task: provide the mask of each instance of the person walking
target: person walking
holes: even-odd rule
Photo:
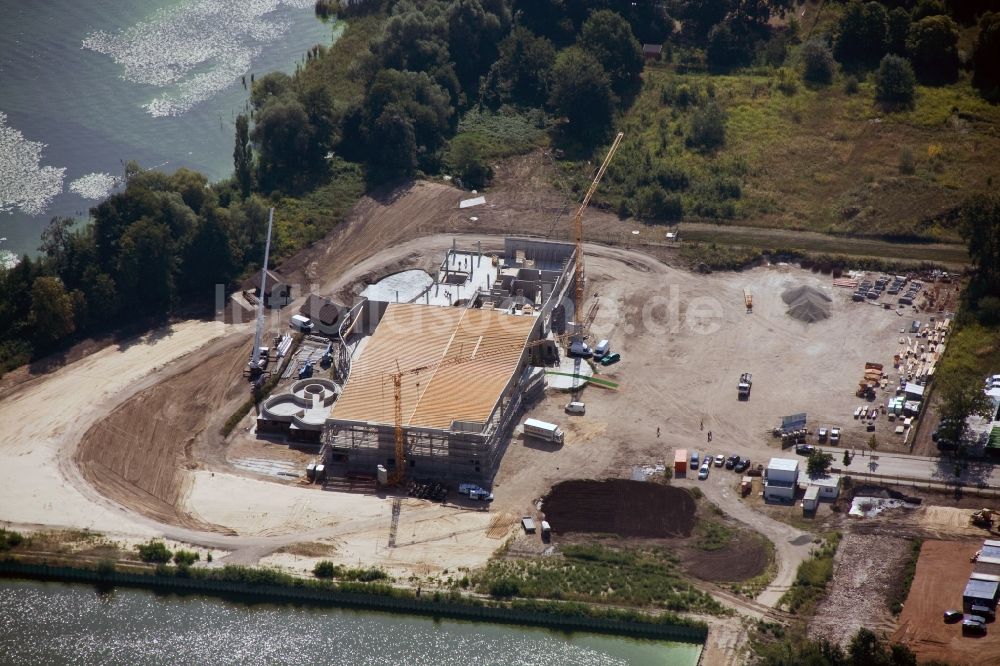
[[[658,439],[659,437],[660,439],[660,434],[661,432],[660,427],[657,427],[656,434]]]
[[[708,431],[707,436],[708,443],[712,441],[712,431]]]

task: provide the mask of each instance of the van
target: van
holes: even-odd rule
[[[294,315],[290,318],[289,327],[297,331],[305,333],[310,333],[313,328],[313,323],[309,318],[302,315]]]
[[[578,401],[571,401],[565,406],[565,411],[570,414],[577,414],[581,415],[585,414],[585,403]]]
[[[597,345],[594,350],[594,356],[598,358],[602,358],[608,354],[610,349],[610,345],[609,340],[605,339],[600,341]]]

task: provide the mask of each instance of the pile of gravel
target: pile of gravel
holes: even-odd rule
[[[782,295],[782,299],[789,307],[786,314],[800,321],[811,323],[829,318],[831,298],[817,288],[806,285],[787,289]]]

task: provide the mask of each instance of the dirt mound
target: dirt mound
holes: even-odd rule
[[[790,288],[783,292],[782,299],[789,307],[787,314],[796,319],[809,323],[826,319],[830,316],[830,306],[831,298],[818,289],[807,285]]]
[[[707,551],[696,548],[689,547],[682,550],[682,556],[688,573],[700,579],[715,582],[736,582],[748,580],[762,574],[769,564],[769,553],[764,540],[749,534],[742,534],[724,548],[716,551]]]
[[[575,480],[558,483],[544,499],[542,509],[554,533],[588,532],[593,533],[610,533],[628,537],[664,537],[689,536],[695,524],[696,502],[686,490],[654,483],[628,480]]]

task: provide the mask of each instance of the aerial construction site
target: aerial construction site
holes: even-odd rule
[[[856,391],[865,378],[865,394],[890,399],[899,383],[926,381],[946,337],[959,286],[914,273],[927,297],[906,308],[884,308],[884,296],[858,303],[843,286],[858,287],[870,276],[837,276],[773,260],[740,272],[705,273],[684,267],[674,240],[657,227],[631,224],[591,211],[584,235],[555,194],[541,200],[501,181],[482,204],[463,209],[466,194],[446,183],[416,182],[389,200],[363,199],[344,229],[263,278],[256,276],[221,306],[213,321],[184,321],[105,349],[41,377],[3,379],[0,503],[10,524],[26,529],[89,530],[128,545],[159,537],[213,554],[213,564],[261,564],[308,576],[318,561],[382,568],[396,580],[432,588],[496,563],[557,556],[563,547],[600,542],[611,548],[670,548],[692,585],[755,617],[786,620],[781,598],[814,550],[813,531],[854,530],[846,547],[870,563],[896,562],[902,555],[882,552],[915,535],[969,541],[982,532],[965,515],[981,497],[925,496],[925,504],[882,518],[847,518],[854,489],[923,476],[926,486],[940,482],[941,468],[924,455],[920,421],[889,417]],[[817,447],[831,444],[816,435],[837,428],[836,475],[856,478],[806,519],[794,487],[792,505],[766,502],[757,468],[773,457],[795,459],[793,438],[772,434],[789,414]],[[725,468],[669,478],[678,453],[735,454],[750,462],[751,482]],[[858,608],[858,623],[893,622],[885,600]],[[729,538],[706,551],[704,525],[722,523]],[[877,456],[860,456],[873,432],[879,439]],[[879,416],[851,417],[863,400]],[[741,663],[722,646],[718,663]],[[921,390],[903,386],[905,405]],[[984,488],[998,484],[982,466]],[[896,540],[870,535],[865,530],[892,532]],[[846,569],[830,585],[850,583]],[[844,615],[836,604],[819,614]]]

